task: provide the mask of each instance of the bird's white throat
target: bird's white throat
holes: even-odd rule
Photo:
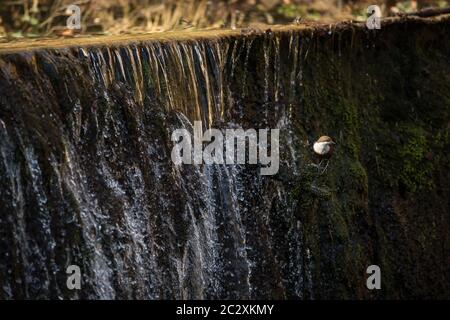
[[[315,142],[313,146],[314,152],[315,152],[320,155],[324,155],[328,153],[330,150],[330,146],[328,142]]]

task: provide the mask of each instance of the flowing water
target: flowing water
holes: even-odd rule
[[[1,232],[0,243],[0,281],[2,297],[43,298],[209,299],[214,298],[301,298],[311,285],[307,270],[309,257],[303,247],[299,221],[294,216],[289,185],[268,176],[261,176],[257,165],[174,165],[170,159],[172,130],[185,128],[192,132],[193,121],[202,121],[205,128],[279,128],[282,142],[290,147],[281,149],[281,169],[298,173],[302,156],[297,146],[302,144],[294,134],[291,121],[301,80],[302,39],[299,34],[287,33],[282,36],[270,33],[263,36],[165,42],[152,41],[122,46],[88,47],[68,49],[51,49],[0,56],[0,80],[3,86],[0,119]],[[82,291],[69,291],[66,286],[66,267],[77,264],[82,270]]]

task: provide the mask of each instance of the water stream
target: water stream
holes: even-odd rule
[[[177,299],[290,297],[301,298],[311,279],[304,277],[304,254],[298,220],[294,216],[290,190],[279,181],[260,175],[256,165],[175,165],[170,161],[171,131],[181,128],[192,130],[193,121],[200,120],[207,128],[280,128],[281,138],[291,146],[282,151],[282,166],[298,172],[298,142],[291,127],[291,112],[299,85],[302,40],[298,34],[292,33],[282,37],[269,34],[260,37],[143,43],[120,46],[46,50],[1,56],[0,77],[3,87],[15,87],[14,96],[3,96],[0,118],[1,190],[1,285],[4,298],[100,298]],[[79,265],[83,274],[81,291],[69,291],[66,287],[66,266]],[[289,74],[284,75],[281,60],[289,66]],[[282,235],[278,229],[278,223],[283,225]]]

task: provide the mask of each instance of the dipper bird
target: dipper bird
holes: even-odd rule
[[[328,136],[322,136],[314,143],[313,148],[314,151],[321,161],[320,162],[318,166],[320,169],[320,165],[321,167],[323,161],[326,159],[327,163],[325,167],[322,172],[322,174],[325,172],[328,166],[328,162],[329,160],[333,154],[335,142]]]

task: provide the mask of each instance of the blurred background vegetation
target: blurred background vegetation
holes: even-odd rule
[[[0,0],[0,38],[7,39],[61,35],[68,36],[75,35],[73,30],[67,30],[66,21],[68,16],[67,7],[72,4],[80,6],[82,13],[82,28],[77,34],[110,34],[151,32],[186,29],[191,30],[202,28],[235,28],[247,26],[252,23],[277,24],[289,23],[299,16],[303,21],[314,20],[330,21],[343,19],[364,20],[366,16],[366,9],[369,4],[378,4],[383,11],[385,16],[403,12],[415,11],[425,7],[445,7],[450,5],[450,0],[410,0],[406,1],[386,0],[218,0],[189,0],[181,1],[167,0],[163,1],[159,0]]]

